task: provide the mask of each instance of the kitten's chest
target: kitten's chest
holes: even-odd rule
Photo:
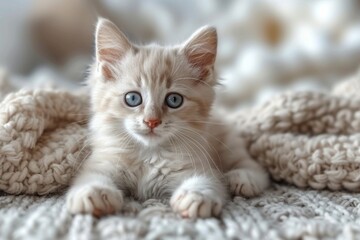
[[[131,195],[136,198],[141,200],[145,200],[151,198],[165,198],[169,196],[173,190],[173,186],[179,174],[183,169],[178,158],[173,154],[162,153],[160,154],[150,154],[147,156],[139,156],[139,160],[132,167],[123,173],[126,177],[128,185],[127,187]]]

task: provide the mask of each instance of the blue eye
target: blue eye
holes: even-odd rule
[[[169,106],[171,108],[178,108],[182,105],[183,101],[183,99],[182,95],[181,95],[177,93],[171,93],[167,95],[165,101],[168,107]]]
[[[140,93],[136,92],[128,92],[125,96],[125,103],[130,107],[134,107],[139,106],[142,102],[142,98]]]

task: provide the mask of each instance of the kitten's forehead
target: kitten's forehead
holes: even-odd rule
[[[154,87],[163,86],[169,89],[172,84],[174,79],[188,73],[190,69],[186,63],[185,57],[180,54],[178,48],[168,48],[157,46],[151,46],[139,48],[135,51],[133,53],[129,60],[133,68],[133,74],[136,75],[134,79],[139,87]],[[125,69],[125,71],[129,71],[131,69]]]

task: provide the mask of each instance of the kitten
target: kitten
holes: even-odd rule
[[[141,200],[152,198],[169,198],[172,209],[183,217],[204,218],[219,215],[229,194],[251,197],[259,194],[269,185],[268,177],[265,171],[247,155],[242,141],[224,121],[210,116],[213,101],[215,96],[214,87],[218,82],[214,69],[217,47],[217,36],[216,29],[212,27],[203,27],[196,32],[182,45],[171,47],[162,47],[157,45],[137,46],[131,43],[114,24],[107,20],[99,19],[96,31],[96,61],[89,81],[93,114],[90,125],[92,154],[84,163],[67,196],[67,208],[72,213],[88,213],[100,216],[114,213],[122,209],[125,195]]]

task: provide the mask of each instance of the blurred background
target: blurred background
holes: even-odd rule
[[[136,43],[144,43],[155,41],[164,44],[180,43],[199,27],[206,24],[214,25],[218,28],[219,42],[217,65],[223,84],[219,92],[219,101],[230,108],[262,102],[285,90],[307,90],[326,91],[335,83],[355,74],[360,64],[360,1],[354,0],[197,0],[183,0],[179,1],[161,0],[147,1],[131,0],[8,0],[0,2],[0,62],[1,74],[8,73],[8,88],[55,86],[72,89],[79,87],[86,76],[86,70],[92,59],[93,47],[93,34],[97,15],[109,18]]]

